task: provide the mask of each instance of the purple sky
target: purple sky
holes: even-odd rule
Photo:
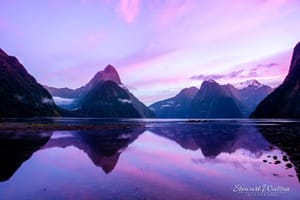
[[[203,79],[213,78],[222,83],[233,83],[254,78],[264,83],[274,86],[278,85],[286,74],[290,60],[292,47],[300,40],[300,0],[250,0],[246,1],[230,0],[101,0],[1,0],[0,25],[0,47],[12,55],[17,56],[31,74],[35,76],[40,83],[52,86],[76,88],[85,84],[97,71],[101,70],[108,64],[114,65],[120,73],[123,83],[138,97],[147,104],[157,100],[174,95],[181,89],[188,86],[195,86],[199,87]]]

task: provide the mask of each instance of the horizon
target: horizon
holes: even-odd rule
[[[222,84],[242,82],[251,79],[255,79],[264,84],[274,87],[278,86],[283,80],[288,71],[293,47],[299,42],[300,27],[296,27],[300,14],[300,3],[295,0],[285,0],[241,2],[234,2],[230,0],[202,2],[177,0],[173,1],[160,1],[124,0],[114,1],[110,0],[98,1],[91,0],[71,1],[61,1],[56,0],[47,2],[9,1],[3,1],[2,5],[6,8],[0,14],[0,36],[1,48],[10,55],[17,57],[27,70],[31,74],[43,85],[60,88],[65,87],[74,89],[86,84],[93,77],[95,73],[104,69],[106,65],[111,64],[116,68],[124,85],[143,102],[147,105],[159,100],[174,96],[182,89],[193,86],[199,88],[203,80],[211,78]]]

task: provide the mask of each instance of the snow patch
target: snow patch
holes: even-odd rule
[[[167,103],[172,105],[172,104],[176,103],[173,101],[169,101],[171,100],[167,101]]]
[[[53,99],[55,103],[59,106],[64,105],[62,106],[67,105],[73,104],[72,103],[76,100],[74,99],[66,98],[58,97],[54,96]]]
[[[19,95],[15,95],[15,97],[18,101],[23,102],[24,98],[23,96]]]
[[[234,85],[234,87],[238,89],[242,89],[246,88],[250,86],[259,88],[263,86],[261,83],[256,80],[246,80],[248,81],[241,82]]]
[[[118,84],[119,86],[120,87],[126,90],[127,90],[127,87],[123,84]]]
[[[166,104],[160,106],[161,109],[169,107],[173,106],[172,105]]]
[[[119,98],[118,100],[122,103],[126,104],[125,103],[131,104],[133,102],[131,100],[127,99],[123,99]]]
[[[41,99],[41,102],[44,104],[54,104],[54,101],[52,99],[48,98],[45,98],[45,97]]]
[[[117,138],[120,139],[128,139],[132,136],[129,134],[122,134]]]

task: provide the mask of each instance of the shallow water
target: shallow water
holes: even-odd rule
[[[31,132],[25,131],[7,132],[2,129],[0,136],[0,199],[122,199],[262,199],[300,199],[299,167],[300,145],[300,122],[287,120],[257,120],[214,120],[196,121],[192,123],[182,120],[133,120],[67,119],[35,119],[30,121],[26,120],[22,123],[54,123],[71,124],[129,124],[133,126],[100,130],[46,131]]]

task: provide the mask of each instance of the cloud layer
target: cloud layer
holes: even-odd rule
[[[182,88],[190,86],[200,86],[202,80],[210,78],[223,82],[237,82],[249,78],[256,78],[264,83],[268,83],[274,86],[280,82],[286,74],[290,59],[291,49],[300,39],[300,26],[298,26],[300,17],[300,4],[298,0],[255,0],[251,1],[219,0],[202,1],[196,0],[105,0],[101,1],[93,0],[80,0],[76,1],[64,0],[27,1],[23,0],[17,1],[3,0],[0,5],[5,8],[0,12],[0,38],[1,48],[18,57],[30,72],[43,84],[59,87],[66,87],[77,88],[86,83],[97,71],[101,70],[109,63],[115,66],[120,73],[123,83],[130,88],[135,88],[134,93],[142,100],[148,104],[156,100],[174,95]]]
[[[136,18],[137,18],[139,14],[141,1],[139,0],[119,0],[119,5],[118,3],[117,11],[121,18],[125,21],[129,23],[130,23],[134,22]]]

